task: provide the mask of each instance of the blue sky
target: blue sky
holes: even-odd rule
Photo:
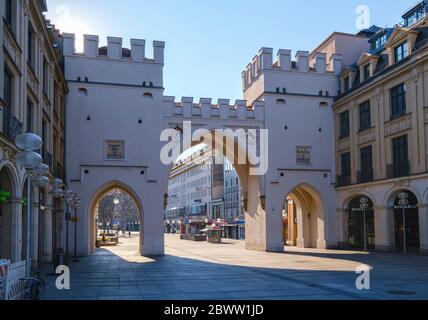
[[[412,0],[393,1],[389,0],[312,0],[300,1],[278,0],[218,0],[214,1],[192,0],[124,0],[120,1],[106,0],[47,0],[49,11],[47,15],[63,32],[73,32],[77,34],[96,34],[100,36],[101,45],[105,44],[107,36],[123,36],[125,46],[129,47],[129,38],[139,38],[148,40],[147,56],[152,56],[151,40],[161,40],[166,42],[164,94],[176,96],[178,101],[182,96],[222,98],[237,99],[242,97],[240,73],[261,47],[273,47],[275,53],[278,48],[297,50],[311,50],[331,33],[335,31],[354,33],[358,32],[356,22],[359,15],[355,12],[358,6],[365,5],[370,9],[369,22],[381,26],[392,26],[400,21],[401,14],[418,1]]]

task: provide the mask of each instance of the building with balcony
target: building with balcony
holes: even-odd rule
[[[0,206],[0,257],[15,262],[22,260],[25,255],[26,219],[24,201],[27,196],[25,186],[27,180],[25,170],[17,166],[15,159],[16,153],[19,151],[14,142],[16,136],[24,132],[33,132],[43,139],[43,149],[39,150],[45,163],[51,168],[50,178],[65,178],[64,163],[65,97],[68,91],[63,72],[62,40],[58,30],[45,19],[44,14],[47,10],[46,1],[42,0],[32,1],[4,0],[0,2],[0,15],[3,19],[0,23],[0,42],[4,48],[0,51],[0,190],[2,195]],[[39,262],[52,262],[54,249],[62,249],[64,240],[64,225],[63,203],[53,200],[48,190],[32,187],[31,250],[32,267],[35,268]]]
[[[428,21],[426,15],[427,5],[426,1],[422,1],[401,16],[403,21],[390,28],[371,27],[368,33],[370,50],[359,52],[359,59],[352,64],[344,66],[340,75],[341,91],[334,104],[336,131],[336,148],[337,190],[340,243],[342,247],[362,247],[364,240],[362,233],[363,228],[361,214],[356,211],[361,197],[368,197],[371,204],[367,222],[369,245],[378,250],[398,250],[403,248],[403,232],[404,228],[402,212],[394,207],[398,201],[397,196],[399,192],[407,192],[411,207],[405,213],[406,222],[407,246],[420,251],[428,251],[428,155],[427,151],[428,145]]]

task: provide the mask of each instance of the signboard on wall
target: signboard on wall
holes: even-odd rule
[[[109,140],[105,140],[105,159],[108,160],[124,160],[125,156],[124,141]]]
[[[297,164],[306,165],[310,165],[311,163],[311,152],[312,148],[307,146],[297,146],[296,149],[296,160]]]

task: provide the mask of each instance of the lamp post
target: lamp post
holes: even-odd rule
[[[74,258],[73,262],[79,262],[79,260],[77,258],[77,224],[79,220],[78,216],[77,215],[77,211],[80,207],[81,203],[80,204],[80,199],[77,197],[76,196],[73,200],[72,207],[74,210],[74,218],[73,216],[72,221],[74,224]]]
[[[69,223],[71,219],[71,214],[69,211],[69,209],[73,202],[75,195],[71,189],[67,189],[64,193],[65,200],[66,204],[66,211],[65,215],[66,225],[66,246],[65,265],[69,267]]]
[[[410,208],[413,206],[409,206],[409,202],[408,197],[409,197],[408,193],[404,192],[400,192],[398,195],[398,206],[395,206],[395,209],[400,209],[402,210],[403,232],[403,252],[406,256],[407,252],[407,241],[406,222],[405,209]]]
[[[40,154],[33,150],[40,150],[43,144],[42,139],[38,136],[32,133],[25,133],[18,135],[15,139],[15,143],[18,148],[23,150],[16,155],[16,160],[17,164],[25,169],[27,173],[27,209],[26,242],[26,252],[25,275],[27,278],[30,276],[31,242],[31,175],[31,170],[32,170],[38,167],[42,164],[42,158]]]
[[[50,184],[50,193],[54,200],[53,221],[53,244],[52,248],[53,252],[53,275],[56,275],[57,251],[57,200],[62,198],[64,196],[64,192],[62,188],[64,184],[62,180],[60,179],[54,179]]]
[[[369,205],[369,203],[368,205],[369,199],[365,197],[364,197],[360,199],[360,208],[362,209],[363,213],[363,222],[364,226],[363,230],[364,238],[364,251],[367,252],[367,235],[366,216],[366,211]]]
[[[367,197],[363,197],[359,200],[360,206],[359,208],[352,208],[352,211],[357,212],[363,212],[363,228],[364,246],[364,252],[367,252],[368,250],[367,237],[367,231],[366,214],[367,210],[369,207],[369,200]]]
[[[38,208],[39,212],[38,227],[38,248],[37,271],[39,274],[41,267],[41,249],[42,245],[41,240],[42,239],[41,234],[42,230],[41,225],[41,218],[42,214],[41,213],[44,209],[41,204],[41,193],[40,189],[46,188],[49,184],[49,178],[45,175],[47,175],[49,171],[49,167],[45,164],[41,164],[40,166],[33,171],[33,183],[38,189]]]

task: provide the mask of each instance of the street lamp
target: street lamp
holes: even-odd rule
[[[30,261],[31,253],[30,249],[31,243],[30,239],[31,233],[31,175],[30,171],[38,167],[42,164],[42,158],[40,154],[33,150],[40,150],[43,144],[42,139],[38,136],[34,134],[30,133],[25,133],[17,136],[15,140],[15,143],[18,148],[23,150],[16,155],[16,160],[17,164],[25,169],[27,173],[27,208],[26,253],[25,274],[27,278],[30,276]]]
[[[405,192],[400,192],[398,195],[398,206],[393,207],[396,209],[401,209],[402,211],[403,225],[403,250],[404,254],[407,254],[407,239],[406,222],[405,209],[415,208],[417,206],[411,206],[410,207],[408,197],[409,199],[409,194]]]
[[[53,252],[53,272],[54,276],[56,274],[57,260],[57,203],[55,200],[54,204],[53,217],[53,244],[52,248]],[[50,190],[49,192],[54,199],[56,200],[61,199],[64,195],[63,187],[64,183],[61,179],[55,178],[50,184]]]
[[[37,268],[37,272],[40,272],[41,266],[41,251],[40,249],[42,245],[41,240],[42,239],[41,234],[42,230],[41,223],[41,216],[42,216],[41,212],[45,210],[44,206],[41,205],[41,194],[40,189],[46,188],[49,184],[49,178],[43,174],[47,174],[49,170],[49,166],[42,164],[32,172],[34,176],[33,184],[38,188],[38,202],[39,206],[38,208],[39,212],[38,229],[38,251]],[[45,170],[46,168],[47,166],[47,170]]]
[[[80,204],[80,199],[76,196],[73,200],[72,207],[74,210],[74,218],[73,216],[72,221],[74,224],[74,258],[73,262],[79,262],[79,260],[77,258],[77,224],[79,220],[79,218],[77,215],[77,211],[80,207],[81,203]]]
[[[364,251],[367,252],[367,236],[366,217],[366,210],[368,209],[369,205],[369,199],[366,197],[362,197],[360,200],[360,208],[362,209],[363,213],[363,222],[364,226],[363,230],[364,238]]]
[[[64,193],[65,200],[66,204],[66,212],[65,216],[66,224],[66,252],[65,265],[69,267],[69,223],[71,219],[71,214],[69,211],[69,207],[73,204],[73,200],[75,196],[74,192],[70,189],[66,189]]]

